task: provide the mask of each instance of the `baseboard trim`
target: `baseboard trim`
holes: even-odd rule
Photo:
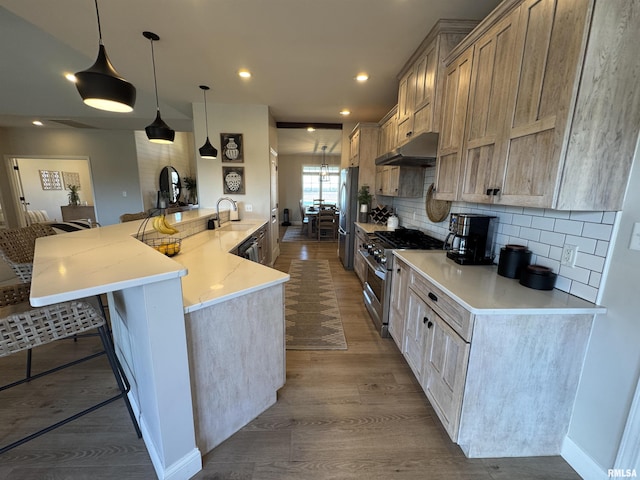
[[[578,474],[585,480],[600,480],[608,478],[607,476],[607,472],[588,455],[574,442],[569,437],[565,437],[561,451],[561,455]]]

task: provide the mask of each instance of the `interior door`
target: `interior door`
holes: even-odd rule
[[[268,261],[272,266],[279,255],[279,222],[278,199],[278,153],[272,148],[270,148],[270,214],[269,237],[269,249],[270,253]]]

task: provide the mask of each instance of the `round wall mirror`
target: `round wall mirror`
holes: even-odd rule
[[[159,179],[159,189],[169,201],[169,203],[174,204],[178,202],[181,195],[181,182],[180,177],[176,169],[170,166],[162,168]]]

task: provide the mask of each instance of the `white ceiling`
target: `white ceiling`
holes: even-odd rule
[[[121,75],[136,86],[138,95],[134,113],[117,114],[95,110],[83,104],[73,85],[63,78],[63,73],[84,70],[92,64],[97,54],[98,36],[94,2],[90,0],[0,0],[0,64],[3,70],[0,97],[0,126],[30,127],[33,119],[40,118],[51,128],[71,128],[49,120],[77,123],[96,128],[141,130],[156,117],[150,43],[141,34],[147,29],[161,36],[154,45],[161,114],[164,120],[177,131],[192,131],[192,102],[203,102],[200,84],[210,85],[207,103],[244,103],[269,105],[276,122],[343,123],[340,109],[347,108],[352,112],[348,122],[379,121],[397,101],[397,74],[438,18],[481,19],[498,4],[498,0],[105,0],[99,2],[103,39],[110,59]],[[369,72],[370,80],[363,85],[353,79],[361,71]],[[248,80],[239,79],[237,70],[248,68],[254,75]]]

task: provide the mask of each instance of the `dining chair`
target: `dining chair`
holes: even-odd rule
[[[30,285],[25,283],[0,286],[0,358],[26,351],[30,353],[32,349],[63,339],[72,338],[91,330],[97,330],[102,343],[102,350],[84,357],[49,369],[32,376],[28,367],[26,377],[0,387],[0,392],[105,354],[115,378],[119,393],[112,396],[20,439],[12,442],[0,449],[0,455],[14,448],[96,410],[121,398],[123,399],[139,439],[142,435],[127,395],[130,389],[130,385],[116,356],[112,342],[105,326],[107,321],[88,303],[83,301],[73,301],[60,303],[40,308],[31,308],[28,302]],[[82,376],[78,376],[78,380],[82,381]]]
[[[335,211],[332,209],[322,209],[318,211],[316,228],[317,232],[317,240],[326,239],[335,240],[337,237],[338,225],[336,218]]]
[[[24,283],[30,283],[32,278],[33,260],[36,239],[42,237],[56,234],[55,230],[48,224],[36,223],[25,227],[14,228],[12,229],[0,230],[0,258],[4,260],[11,268],[20,280]]]
[[[304,234],[306,228],[307,232],[307,236],[309,233],[310,223],[309,219],[306,215],[305,209],[302,198],[299,202],[300,213],[302,222],[301,225],[301,234]]]

